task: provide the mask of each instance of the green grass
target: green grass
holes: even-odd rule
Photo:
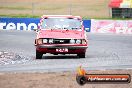
[[[13,14],[11,15],[0,15],[0,17],[5,17],[18,18],[39,18],[42,17],[38,15],[34,15],[24,14],[19,14],[15,15],[17,14]]]
[[[109,10],[110,10],[108,7],[109,0],[92,0],[94,1],[88,0],[83,0],[80,4],[80,0],[71,0],[73,1],[69,3],[69,1],[64,0],[56,0],[54,1],[46,0],[43,2],[39,2],[39,0],[36,4],[36,0],[27,1],[23,0],[16,0],[16,3],[11,3],[10,0],[6,0],[8,1],[5,3],[0,3],[0,17],[5,17],[22,18],[40,18],[42,14],[69,14],[78,15],[83,17],[83,19],[91,19],[108,20],[132,20],[132,18],[124,18],[126,19],[120,18],[111,18],[109,14]],[[22,2],[19,2],[20,1]]]
[[[8,7],[0,6],[0,9],[4,9],[15,10],[31,10],[33,8],[29,8],[25,7],[27,8],[21,7]]]
[[[92,18],[99,17],[109,17],[108,12],[108,8],[106,8],[106,4],[108,3],[108,0],[92,0],[94,1],[88,0],[82,0],[84,1],[77,0],[73,0],[70,2],[66,0],[55,0],[53,1],[49,0],[45,0],[42,2],[41,2],[38,0],[36,3],[36,0],[31,0],[27,1],[23,0],[17,0],[15,1],[17,2],[13,3],[12,4],[10,0],[6,0],[8,1],[4,3],[0,3],[0,12],[1,12],[0,14],[4,16],[13,17],[40,17],[40,15],[45,14],[70,14],[84,16],[88,16]],[[106,13],[101,15],[100,14],[100,13]],[[88,17],[83,17],[86,18],[88,19]],[[31,15],[26,15],[29,14]],[[34,15],[36,16],[31,16]],[[24,15],[21,15],[22,14]]]
[[[14,14],[10,15],[0,15],[0,17],[5,17],[18,18],[40,18],[42,16],[38,15],[34,15],[24,14]],[[98,18],[94,17],[96,18],[90,18],[85,16],[81,18],[86,19],[92,19],[105,20],[132,20],[132,18]]]
[[[110,18],[106,17],[106,18],[101,17],[99,18],[100,17],[96,18],[98,17],[90,18],[85,16],[81,18],[86,19],[92,19],[105,20],[132,20],[132,18]]]

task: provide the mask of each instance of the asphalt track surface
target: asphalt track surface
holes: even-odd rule
[[[87,49],[86,58],[82,58],[82,59],[79,58],[75,55],[53,55],[49,54],[43,55],[43,59],[36,60],[35,57],[35,53],[34,40],[36,36],[36,33],[33,31],[25,31],[3,30],[5,31],[0,30],[0,51],[6,51],[16,53],[22,57],[25,58],[27,58],[27,61],[23,63],[19,63],[3,65],[0,65],[0,72],[50,72],[69,71],[74,71],[76,70],[78,66],[82,65],[86,70],[96,70],[115,69],[131,69],[132,67],[132,35],[116,34],[97,34],[87,33],[89,42],[89,48]]]

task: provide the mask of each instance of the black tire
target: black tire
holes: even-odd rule
[[[85,58],[85,53],[81,53],[83,54],[78,54],[76,55],[80,58]]]
[[[82,85],[86,84],[87,80],[84,76],[76,76],[76,80],[78,84],[82,86]]]
[[[36,59],[42,59],[43,54],[39,52],[36,50]]]

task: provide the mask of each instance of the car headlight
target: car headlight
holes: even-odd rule
[[[73,39],[71,39],[70,42],[71,44],[75,44],[75,40]]]
[[[48,43],[48,40],[47,39],[43,39],[43,43]]]
[[[49,43],[53,43],[53,39],[49,39]]]
[[[37,44],[42,44],[42,42],[43,44],[42,39],[38,39],[37,42]]]
[[[81,44],[81,40],[79,39],[77,39],[76,42],[77,44]]]

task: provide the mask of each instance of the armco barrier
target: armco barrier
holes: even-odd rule
[[[10,30],[30,30],[37,29],[37,26],[39,22],[39,18],[0,18],[0,29],[4,29],[8,30],[12,29]]]
[[[94,33],[109,33],[124,34],[132,34],[132,20],[98,20],[92,19],[91,22],[91,32]]]
[[[30,30],[37,29],[37,26],[39,22],[40,18],[0,18],[0,29],[9,30]],[[91,22],[91,20],[84,20],[84,27],[90,30],[86,31],[89,32],[90,32]]]

